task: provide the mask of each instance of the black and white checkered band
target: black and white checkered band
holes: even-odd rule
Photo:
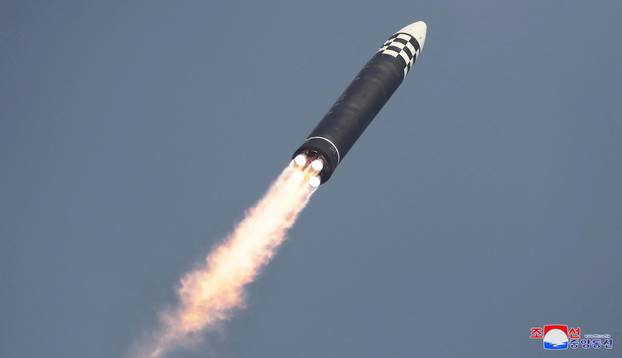
[[[404,75],[405,77],[419,55],[420,47],[418,43],[414,37],[405,33],[396,33],[389,38],[378,51],[380,53],[391,56],[395,58],[401,58],[404,62]]]

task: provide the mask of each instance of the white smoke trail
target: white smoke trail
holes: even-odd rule
[[[224,321],[230,318],[233,311],[244,307],[245,303],[244,288],[253,281],[275,253],[275,251],[285,239],[287,233],[315,190],[309,183],[309,179],[315,177],[317,173],[309,166],[303,169],[292,162],[283,172],[260,201],[248,211],[243,219],[220,245],[216,246],[209,254],[201,266],[185,275],[181,280],[177,293],[179,300],[177,307],[162,313],[160,317],[160,327],[148,343],[139,346],[137,352],[131,355],[138,358],[161,358],[172,349],[182,346],[186,346],[200,339],[204,331],[217,328]]]

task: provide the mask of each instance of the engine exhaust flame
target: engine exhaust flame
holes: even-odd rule
[[[286,234],[316,189],[314,185],[318,179],[317,172],[311,165],[301,166],[294,160],[283,172],[260,201],[252,208],[248,210],[244,218],[233,230],[224,241],[210,252],[201,266],[185,275],[181,280],[176,292],[179,299],[176,308],[160,313],[160,327],[148,343],[139,347],[138,351],[131,356],[143,358],[160,358],[175,347],[184,347],[199,340],[202,332],[216,329],[222,323],[231,317],[235,310],[245,307],[245,286],[252,282],[275,253],[277,249],[286,238]]]

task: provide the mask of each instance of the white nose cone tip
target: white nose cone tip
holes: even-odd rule
[[[416,22],[411,24],[405,27],[398,31],[400,33],[405,33],[410,35],[416,38],[421,50],[424,47],[425,39],[426,38],[427,26],[425,22],[421,21]]]

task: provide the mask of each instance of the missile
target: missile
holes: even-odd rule
[[[427,25],[422,21],[418,21],[403,28],[390,37],[358,74],[303,143],[294,153],[293,158],[296,165],[303,167],[311,166],[315,172],[319,172],[319,179],[309,183],[313,186],[318,186],[327,181],[348,152],[380,110],[399,86],[418,58],[424,45],[426,35]]]

